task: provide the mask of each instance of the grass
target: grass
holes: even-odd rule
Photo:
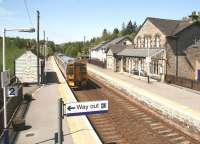
[[[6,59],[6,69],[9,70],[11,78],[14,74],[14,62],[15,58],[17,58],[21,55],[26,51],[25,48],[9,47],[7,48],[6,49],[6,55],[5,53]],[[2,72],[2,60],[3,62],[2,57],[2,47],[0,47],[0,69]]]

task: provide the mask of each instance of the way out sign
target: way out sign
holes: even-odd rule
[[[95,114],[104,113],[108,112],[108,100],[103,100],[101,101],[95,101],[81,102],[71,103],[65,104],[65,115],[70,116],[75,116],[84,115]]]

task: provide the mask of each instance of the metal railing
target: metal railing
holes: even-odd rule
[[[106,68],[106,62],[103,62],[96,59],[92,59],[88,60],[88,63],[90,63],[98,66],[104,68]]]
[[[200,81],[188,79],[186,78],[178,77],[171,75],[167,75],[165,76],[165,80],[168,84],[169,83],[181,86],[192,89],[200,91]]]

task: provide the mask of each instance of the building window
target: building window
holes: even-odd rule
[[[148,46],[148,40],[146,36],[144,38],[144,48],[147,48]]]
[[[160,36],[157,35],[155,38],[155,44],[156,48],[159,48],[161,45],[161,41]]]
[[[141,48],[141,38],[139,36],[137,39],[137,47],[140,48]]]
[[[151,37],[149,37],[151,36],[147,37],[147,48],[151,48]]]

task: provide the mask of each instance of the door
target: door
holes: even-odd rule
[[[200,68],[198,71],[198,79],[200,82]]]
[[[117,58],[116,59],[116,72],[120,72],[121,67],[120,66],[121,59]]]

